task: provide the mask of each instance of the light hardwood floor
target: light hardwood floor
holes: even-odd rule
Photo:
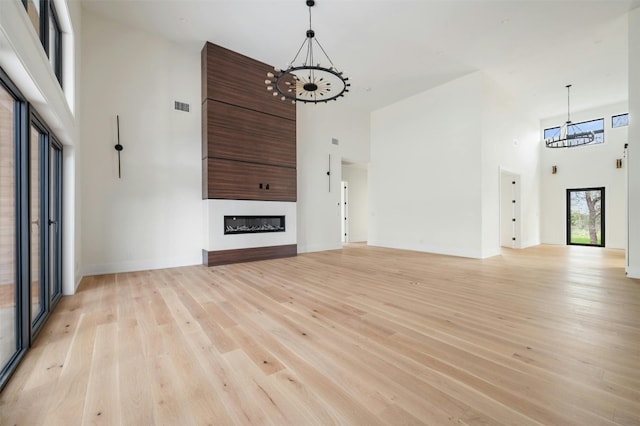
[[[62,299],[36,343],[0,397],[0,425],[73,425],[77,424],[180,425],[272,424],[277,425],[336,424],[506,424],[585,425],[640,424],[640,281],[624,278],[624,252],[597,248],[541,246],[519,251],[506,249],[503,256],[478,260],[353,245],[342,250],[299,255],[293,258],[209,268],[198,266],[84,278],[77,295]]]

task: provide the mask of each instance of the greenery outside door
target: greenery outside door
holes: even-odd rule
[[[595,188],[567,189],[567,245],[580,245],[605,247],[605,187],[598,187]]]

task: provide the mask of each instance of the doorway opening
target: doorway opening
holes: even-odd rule
[[[567,189],[566,200],[567,205],[566,210],[567,217],[566,236],[567,245],[577,245],[603,247],[605,246],[605,187],[591,188]]]

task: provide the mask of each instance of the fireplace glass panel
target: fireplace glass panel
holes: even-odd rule
[[[237,234],[254,233],[277,232],[285,232],[285,216],[224,216],[224,234]]]

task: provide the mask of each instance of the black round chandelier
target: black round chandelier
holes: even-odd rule
[[[567,120],[563,125],[558,128],[556,133],[545,139],[545,144],[547,148],[568,148],[586,145],[596,142],[596,139],[594,131],[584,130],[577,124],[572,123],[570,116],[570,90],[573,85],[569,84],[565,86],[567,90]]]
[[[266,80],[267,90],[272,92],[275,97],[279,96],[282,101],[290,100],[294,103],[298,102],[309,103],[325,103],[343,97],[345,93],[349,91],[350,84],[347,77],[343,77],[343,72],[338,71],[325,51],[318,41],[311,27],[311,9],[315,4],[315,0],[306,0],[306,4],[309,8],[309,28],[306,33],[306,37],[295,56],[284,71],[275,67],[273,72],[268,72]],[[314,51],[314,44],[318,47],[330,66],[325,68],[320,62],[315,62]],[[294,65],[300,54],[306,47],[306,54],[303,61],[300,65]]]

